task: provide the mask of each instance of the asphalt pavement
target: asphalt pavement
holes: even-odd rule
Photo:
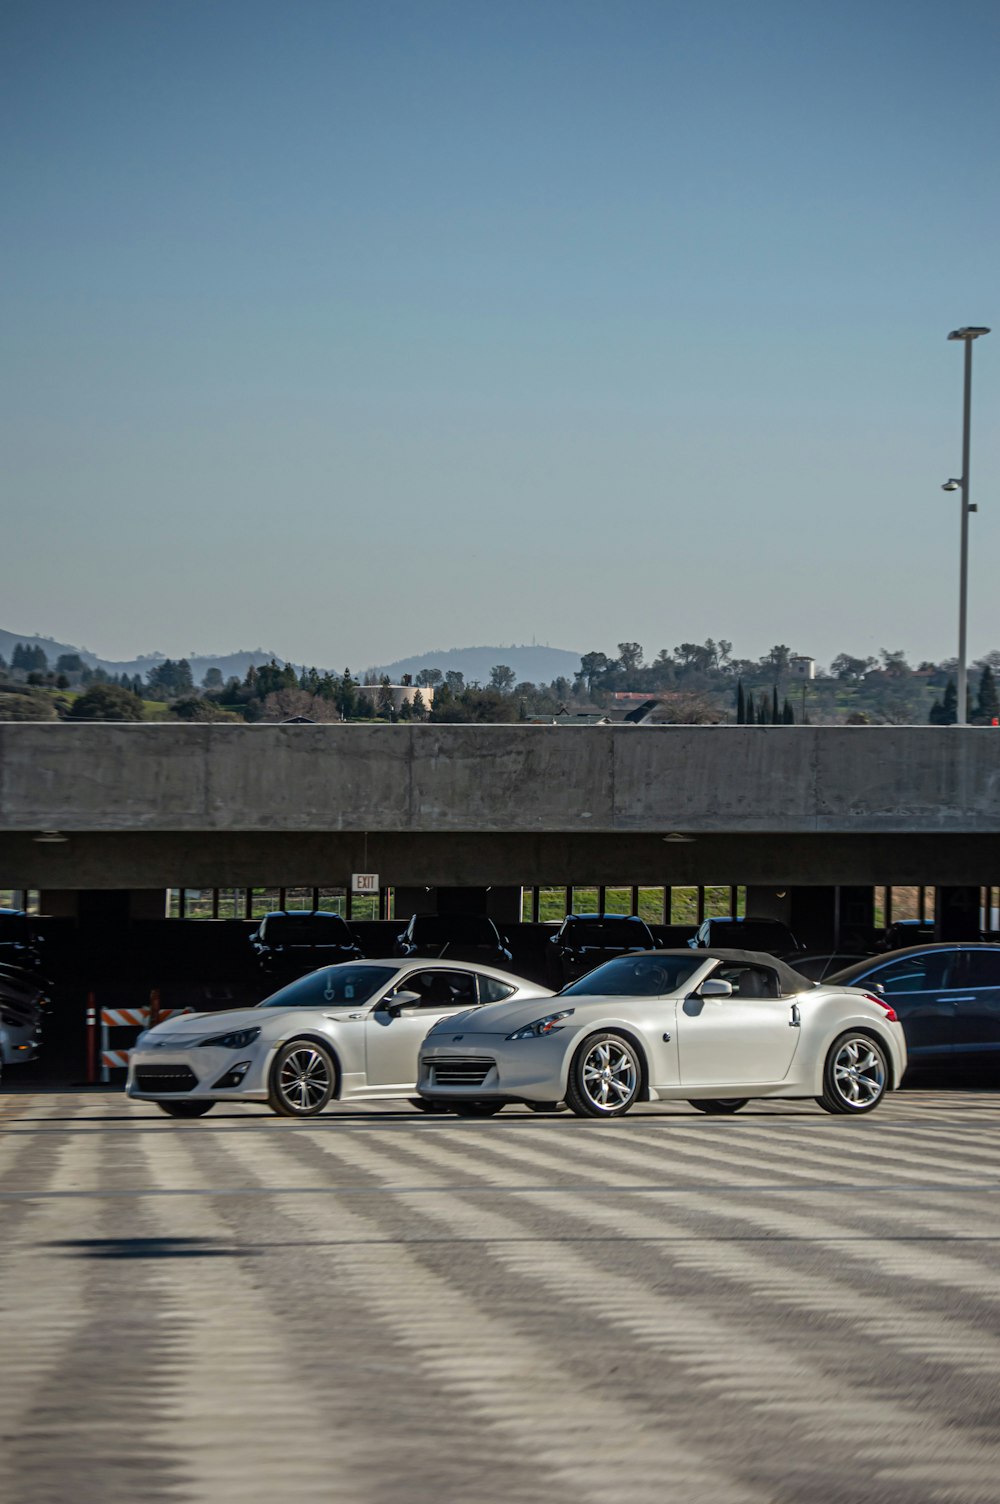
[[[423,1115],[402,1105],[340,1110],[301,1125],[248,1106],[181,1123],[113,1093],[42,1092],[0,1096],[0,1498],[7,1504],[272,1504],[272,1500],[367,1504],[661,1504],[674,1498],[721,1504],[997,1504],[1000,1487],[1000,1092],[908,1091],[860,1121],[831,1118],[810,1104],[764,1104],[727,1119],[653,1106],[611,1124],[511,1111],[482,1122]]]

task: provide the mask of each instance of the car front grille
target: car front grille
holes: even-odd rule
[[[194,1088],[198,1083],[198,1078],[189,1067],[181,1065],[141,1066],[135,1071],[135,1085],[141,1091],[160,1093],[187,1092]]]
[[[482,1057],[466,1057],[454,1056],[434,1059],[426,1062],[432,1073],[434,1083],[439,1086],[481,1086],[495,1065],[494,1059]]]

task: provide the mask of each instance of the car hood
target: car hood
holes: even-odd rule
[[[460,1033],[470,1036],[475,1033],[490,1034],[508,1034],[552,1013],[574,1005],[575,1000],[568,999],[564,1002],[555,996],[536,996],[531,998],[506,1001],[486,1005],[453,1015],[443,1021],[443,1025],[431,1031],[435,1039],[447,1038],[449,1034]]]
[[[147,1033],[147,1037],[154,1036],[158,1039],[174,1037],[195,1037],[225,1033],[241,1028],[259,1026],[266,1022],[268,1010],[251,1008],[211,1012],[179,1014],[157,1025]]]

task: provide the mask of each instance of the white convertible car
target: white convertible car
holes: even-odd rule
[[[744,950],[645,952],[608,961],[554,996],[548,1009],[518,998],[437,1022],[422,1047],[418,1091],[426,1101],[470,1115],[489,1115],[509,1102],[553,1109],[564,1102],[578,1115],[607,1119],[624,1114],[638,1101],[685,1099],[706,1113],[734,1113],[752,1098],[815,1098],[829,1113],[860,1114],[870,1111],[901,1081],[907,1061],[903,1030],[891,1005],[872,991],[812,983],[769,955]]]
[[[130,1056],[126,1091],[130,1097],[155,1103],[172,1117],[194,1118],[208,1112],[216,1101],[265,1101],[278,1114],[300,1118],[321,1112],[333,1098],[361,1100],[414,1096],[419,1047],[431,1025],[497,1001],[525,1002],[532,1012],[551,992],[487,966],[457,962],[391,959],[343,963],[322,968],[296,980],[253,1008],[174,1017],[141,1035]]]

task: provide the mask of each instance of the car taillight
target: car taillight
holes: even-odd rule
[[[884,1011],[889,1022],[894,1022],[898,1021],[898,1016],[894,1008],[883,998],[873,993],[865,992],[863,995],[870,1001],[874,1003]]]

